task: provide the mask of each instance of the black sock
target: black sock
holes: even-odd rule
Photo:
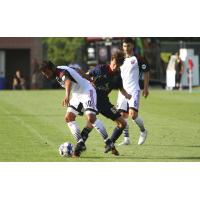
[[[89,135],[89,133],[93,130],[91,129],[86,127],[82,130],[81,135],[83,140],[85,143],[87,139]]]
[[[113,143],[109,137],[105,142],[106,145],[110,145],[113,144]]]
[[[113,131],[111,138],[112,142],[115,143],[116,141],[120,136],[122,134],[123,128],[116,127]]]

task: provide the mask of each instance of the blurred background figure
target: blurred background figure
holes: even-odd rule
[[[169,61],[167,66],[166,75],[166,89],[169,90],[173,90],[173,88],[174,88],[176,84],[175,80],[176,72],[175,68],[176,62],[176,57],[175,53],[171,53],[173,54],[169,57]]]
[[[31,80],[31,89],[37,89],[41,88],[39,82],[40,82],[39,79],[40,75],[39,70],[35,69],[33,72]]]
[[[175,66],[176,75],[175,76],[175,89],[183,90],[182,89],[182,85],[181,83],[182,77],[184,70],[184,65],[180,57],[180,55],[177,51],[176,55]]]
[[[34,67],[34,69],[32,73],[31,80],[31,89],[42,89],[44,86],[44,81],[45,81],[39,70],[39,63],[37,59],[33,59],[33,63],[32,64]]]
[[[25,79],[22,74],[20,70],[17,70],[13,79],[13,89],[15,90],[19,90],[24,89],[22,90],[26,89],[26,83]]]

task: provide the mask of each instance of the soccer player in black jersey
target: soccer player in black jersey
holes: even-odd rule
[[[123,85],[119,67],[123,64],[124,60],[124,53],[121,51],[117,51],[112,55],[110,64],[98,65],[96,67],[89,71],[88,75],[91,80],[95,86],[97,95],[97,108],[99,112],[100,113],[104,116],[116,122],[117,125],[113,131],[113,133],[111,137],[112,142],[114,143],[119,137],[122,133],[123,130],[126,126],[126,122],[120,114],[120,113],[110,101],[108,96],[110,92],[114,89],[119,89],[121,92],[125,97],[125,98],[130,99],[131,95],[128,94],[123,87]],[[88,123],[86,127],[82,130],[81,134],[84,141],[86,141],[90,132],[92,131],[93,127]]]

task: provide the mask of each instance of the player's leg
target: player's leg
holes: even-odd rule
[[[139,116],[138,115],[139,104],[140,96],[140,91],[135,91],[133,94],[132,99],[128,101],[129,105],[129,116],[131,117],[132,121],[136,123],[136,124],[140,129],[140,136],[138,141],[138,145],[142,145],[145,141],[147,136],[147,131],[144,126],[144,123],[141,117]]]
[[[82,138],[80,129],[76,121],[76,117],[79,113],[78,109],[79,101],[78,103],[77,98],[72,96],[72,99],[70,101],[70,105],[67,109],[66,115],[65,116],[65,120],[69,128],[77,143],[75,148],[74,155],[76,156],[80,156],[81,152],[82,151],[86,149],[86,147]]]
[[[123,118],[126,122],[126,126],[123,130],[124,138],[123,142],[122,142],[118,145],[128,145],[130,144],[129,133],[128,117],[129,116],[128,111],[128,102],[126,98],[120,93],[122,92],[119,92],[118,95],[117,104],[117,108]]]
[[[87,121],[86,125],[81,132],[81,135],[84,142],[86,141],[88,137],[90,132],[91,132],[93,128],[92,124]],[[78,104],[80,105],[73,106],[74,112],[76,112],[76,115],[80,115],[82,116],[84,112],[83,104],[81,103]],[[77,97],[76,100],[78,99]]]
[[[119,110],[121,115],[126,122],[126,126],[123,131],[124,138],[123,142],[120,143],[119,146],[124,145],[130,145],[131,143],[129,135],[129,128],[128,119],[129,115],[127,111],[123,110]]]
[[[95,114],[93,113],[86,113],[88,120],[97,131],[102,137],[104,141],[106,146],[105,147],[105,151],[103,152],[108,153],[110,151],[112,151],[112,154],[117,155],[119,155],[119,153],[116,149],[113,142],[112,141],[108,136],[107,132],[102,122],[98,119],[97,119]]]
[[[126,125],[127,125],[125,120],[121,115],[120,117],[115,120],[115,121],[117,124],[117,125],[113,131],[111,138],[111,139],[114,144],[121,135],[123,131],[126,127]]]
[[[114,150],[116,150],[114,145],[113,143],[108,136],[107,132],[102,122],[98,119],[96,117],[97,110],[96,105],[96,91],[91,89],[89,95],[83,95],[82,101],[83,99],[83,104],[85,111],[85,113],[87,117],[88,122],[96,129],[99,134],[100,132],[100,134],[104,141],[106,145],[105,149],[105,153],[112,151],[113,154],[117,155],[118,151],[116,154]]]
[[[92,125],[88,120],[86,125],[81,132],[81,135],[85,143],[88,138],[89,136],[89,133],[93,130],[93,126]]]
[[[117,125],[114,129],[111,138],[111,139],[114,144],[118,138],[119,138],[123,131],[126,126],[126,122],[123,118],[120,113],[115,107],[115,106],[111,104],[108,97],[104,97],[103,100],[98,99],[98,106],[98,111],[104,116],[108,118],[117,123]]]

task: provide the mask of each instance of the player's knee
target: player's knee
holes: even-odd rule
[[[75,121],[76,117],[76,115],[72,113],[67,113],[65,116],[65,120],[67,123],[73,121]]]
[[[120,113],[123,118],[128,118],[128,113],[124,112],[122,112]]]
[[[87,115],[88,121],[89,123],[93,124],[96,120],[96,115],[94,114],[89,114]]]
[[[119,117],[121,118],[118,118],[116,122],[117,122],[117,126],[120,128],[124,129],[126,127],[127,123],[123,117]]]
[[[123,123],[119,123],[118,126],[119,128],[124,129],[125,129],[127,123],[125,122],[121,122]]]
[[[137,112],[132,112],[130,115],[130,117],[134,120],[137,118],[138,114]]]
[[[127,123],[124,119],[120,124],[122,126],[120,128],[124,129],[126,127]]]

